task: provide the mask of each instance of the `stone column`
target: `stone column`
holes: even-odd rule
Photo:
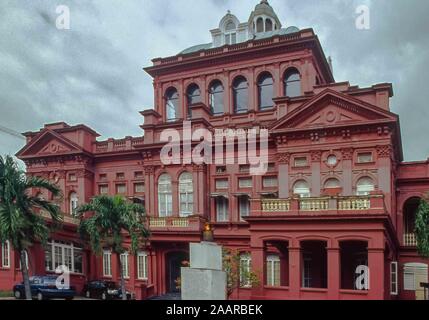
[[[266,269],[265,266],[265,257],[264,246],[260,247],[251,247],[251,256],[252,272],[258,275],[259,281],[259,286],[255,286],[252,290],[252,299],[259,299],[263,298],[263,294],[265,282]]]
[[[173,209],[172,216],[175,217],[179,217],[180,215],[180,211],[179,194],[178,181],[172,181],[172,211]]]
[[[385,196],[385,202],[387,211],[390,212],[391,210],[391,193],[392,185],[391,170],[392,172],[391,159],[392,148],[389,144],[385,146],[377,146],[378,169],[379,189]]]
[[[278,174],[279,194],[279,198],[282,199],[286,199],[290,197],[289,190],[289,174],[290,154],[288,153],[280,153],[282,154],[278,154],[277,163],[278,161]]]
[[[350,148],[346,149],[342,149],[342,155],[343,177],[343,195],[345,196],[349,196],[353,195],[353,183],[352,166],[353,156],[354,150]]]
[[[153,166],[146,166],[144,167],[145,177],[145,203],[147,214],[147,215],[152,216],[156,216],[155,208],[156,182],[154,178],[154,176],[155,170]]]
[[[384,282],[385,282],[384,269],[385,265],[384,254],[384,248],[368,248],[368,261],[370,282],[369,295],[370,300],[384,300],[385,287]]]
[[[312,161],[311,167],[312,175],[311,180],[312,196],[316,197],[320,197],[321,193],[321,160],[322,152],[320,151],[313,151],[311,154],[311,163]]]
[[[300,295],[301,283],[301,249],[297,243],[295,246],[289,248],[289,271],[290,275],[289,280],[290,293],[292,299],[299,299]]]
[[[327,249],[328,258],[327,256],[328,264],[328,298],[332,300],[339,300],[339,292],[341,288],[341,280],[340,282],[341,276],[340,251],[340,250],[338,243],[332,243]]]

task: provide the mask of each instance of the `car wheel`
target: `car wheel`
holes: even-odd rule
[[[101,300],[107,300],[107,295],[104,291],[101,296]]]
[[[91,294],[90,291],[86,291],[86,295],[85,293],[86,298],[90,299],[91,298]]]
[[[38,292],[36,297],[38,301],[40,301],[44,300],[44,297],[42,293],[40,292]]]
[[[23,296],[19,290],[15,290],[14,295],[15,298],[18,299],[22,299]]]

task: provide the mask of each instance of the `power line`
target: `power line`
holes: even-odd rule
[[[19,138],[23,140],[25,140],[25,137],[24,137],[19,133],[13,130],[0,125],[0,131],[15,137]]]

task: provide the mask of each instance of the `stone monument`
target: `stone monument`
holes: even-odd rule
[[[190,268],[181,268],[181,284],[182,300],[226,300],[226,274],[222,269],[222,247],[210,242],[198,243],[190,244]]]

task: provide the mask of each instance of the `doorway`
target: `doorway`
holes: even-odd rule
[[[180,292],[180,287],[178,284],[177,280],[179,280],[181,276],[181,269],[183,266],[183,262],[189,260],[189,254],[185,252],[171,252],[166,255],[166,265],[167,293],[176,293]]]

